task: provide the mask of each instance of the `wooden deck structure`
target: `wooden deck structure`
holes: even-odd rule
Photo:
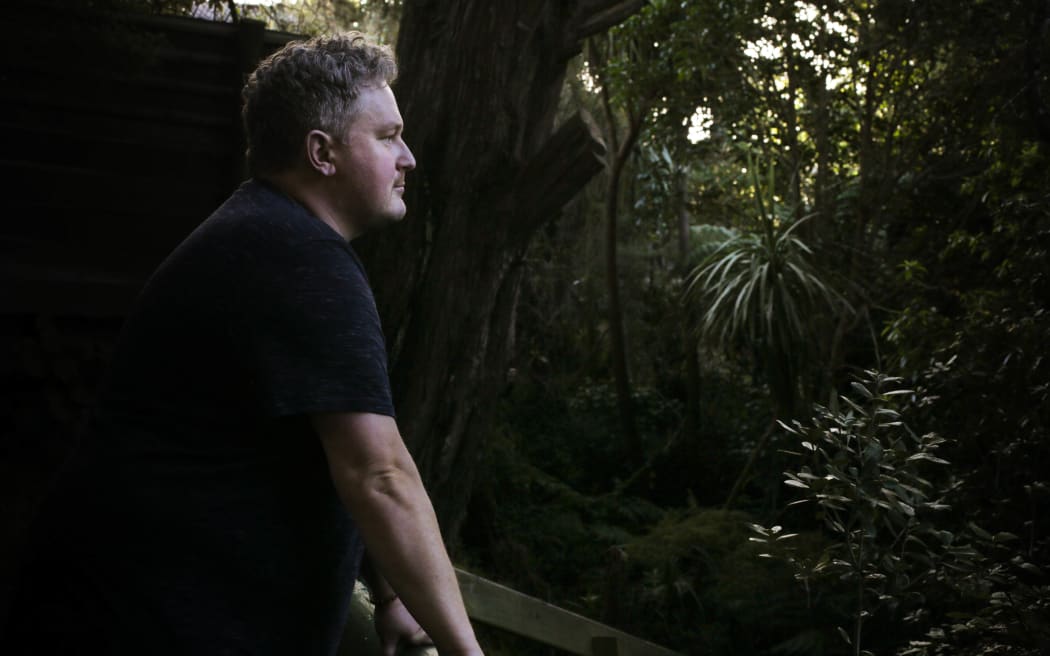
[[[457,568],[456,573],[469,617],[475,622],[505,630],[539,643],[579,656],[683,656],[677,652],[642,639]],[[340,656],[380,656],[378,642],[370,628],[371,610],[362,596],[355,598],[354,608],[340,652]],[[437,650],[431,647],[412,649],[402,656],[438,656]]]
[[[5,34],[0,53],[0,130],[4,134],[0,171],[7,193],[0,234],[0,314],[123,315],[150,273],[177,244],[215,209],[245,176],[239,93],[245,77],[261,58],[295,36],[266,30],[261,22],[230,24],[184,18],[90,12],[76,8],[76,3],[16,0],[0,12],[0,28]]]

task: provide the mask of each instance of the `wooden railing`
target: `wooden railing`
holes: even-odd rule
[[[456,572],[468,615],[476,622],[499,628],[579,656],[682,656],[679,653],[647,641],[457,568]],[[344,637],[340,655],[361,654],[368,656],[379,656],[379,647],[371,627],[371,610],[363,594],[355,594],[354,608]],[[437,656],[437,651],[431,647],[412,651],[411,656]]]

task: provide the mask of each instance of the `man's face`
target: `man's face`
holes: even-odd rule
[[[403,122],[393,93],[388,85],[362,88],[356,103],[357,113],[346,133],[333,147],[333,160],[336,164],[334,182],[338,208],[342,217],[350,223],[353,230],[359,232],[381,223],[400,220],[405,215],[406,207],[402,198],[406,173],[415,167],[415,159],[402,138]]]

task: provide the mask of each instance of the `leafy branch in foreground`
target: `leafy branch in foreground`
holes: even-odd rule
[[[899,607],[923,602],[922,584],[946,565],[964,568],[980,556],[970,544],[961,544],[953,533],[937,527],[936,514],[949,508],[943,500],[945,492],[924,476],[926,466],[948,464],[935,453],[944,440],[933,433],[918,435],[902,421],[900,401],[916,394],[899,386],[901,380],[868,370],[852,384],[853,396],[842,396],[843,410],[835,412],[817,404],[809,426],[796,421],[780,424],[796,440],[800,450],[787,452],[798,460],[797,470],[785,472],[785,484],[797,490],[802,497],[788,505],[809,504],[832,538],[815,564],[796,557],[790,545],[792,533],[783,534],[781,528],[753,525],[754,540],[768,547],[763,556],[783,559],[791,565],[808,592],[811,581],[833,577],[851,587],[855,596],[852,630],[838,629],[856,656],[871,652],[861,649],[864,623],[881,607],[894,612]]]

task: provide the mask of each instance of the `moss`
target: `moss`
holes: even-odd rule
[[[756,520],[746,512],[704,508],[692,508],[668,513],[646,533],[625,545],[632,574],[631,588],[640,591],[631,604],[638,632],[650,631],[651,638],[696,653],[766,654],[779,645],[790,651],[796,643],[813,643],[812,635],[826,635],[827,630],[812,630],[837,616],[807,597],[804,587],[784,561],[760,557],[763,546],[750,540],[755,534],[747,526]],[[822,546],[819,534],[802,534],[793,545],[800,555],[817,554]],[[823,647],[815,644],[806,653],[822,653]]]

